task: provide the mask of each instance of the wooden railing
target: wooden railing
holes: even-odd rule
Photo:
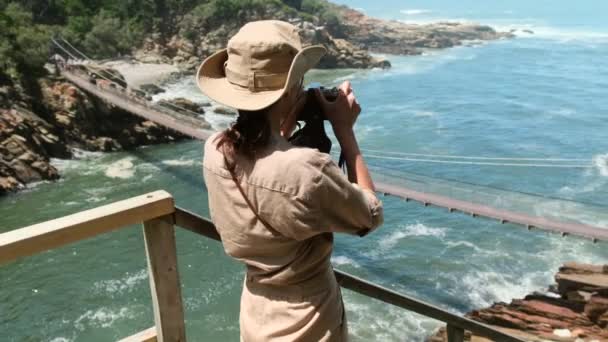
[[[0,265],[22,257],[28,256],[122,228],[133,224],[142,223],[145,241],[155,326],[126,338],[121,342],[180,342],[186,339],[180,280],[178,270],[174,226],[178,226],[200,235],[219,241],[220,237],[212,222],[191,212],[175,207],[172,196],[164,191],[158,191],[53,220],[0,234]],[[523,340],[505,333],[492,327],[452,313],[414,298],[393,291],[335,269],[336,278],[341,286],[359,293],[446,323],[449,342],[460,342],[464,340],[464,331],[468,330],[477,335],[486,337],[496,341],[514,342]]]

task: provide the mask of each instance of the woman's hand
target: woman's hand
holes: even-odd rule
[[[336,100],[332,102],[327,100],[319,89],[315,89],[316,95],[319,102],[324,113],[332,125],[334,131],[348,129],[352,129],[361,111],[361,108],[356,98],[351,85],[349,81],[344,81],[339,87],[339,94]]]

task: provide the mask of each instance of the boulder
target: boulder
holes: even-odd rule
[[[226,107],[220,106],[218,106],[213,109],[213,112],[217,114],[228,115],[236,115],[237,113],[232,109]]]
[[[181,113],[186,115],[198,117],[199,116],[204,115],[205,112],[201,103],[196,103],[192,101],[185,98],[175,98],[176,99],[158,101],[160,102],[158,103],[169,109],[174,110]]]
[[[596,287],[608,278],[606,271],[607,265],[588,265],[572,263],[566,263],[555,276],[558,282],[568,277],[569,281],[567,286],[554,286],[560,296],[535,293],[527,296],[523,299],[515,299],[508,303],[496,303],[490,307],[472,311],[465,316],[518,336],[529,341],[604,341],[608,340],[608,294],[604,293],[604,287]],[[444,327],[439,332],[428,339],[428,341],[439,342],[448,341]],[[465,337],[465,341],[481,341],[480,337],[470,335]],[[577,275],[581,278],[571,278]]]
[[[160,93],[164,93],[165,91],[164,89],[154,84],[142,84],[139,88],[143,91],[149,94],[155,95]]]

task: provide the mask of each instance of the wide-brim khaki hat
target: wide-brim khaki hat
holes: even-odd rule
[[[198,86],[203,93],[216,102],[239,110],[256,111],[266,108],[278,101],[289,89],[299,83],[306,72],[316,66],[326,52],[325,48],[319,45],[302,48],[299,36],[295,27],[289,23],[273,20],[249,22],[229,41],[228,48],[217,52],[203,61],[198,70],[196,77]]]

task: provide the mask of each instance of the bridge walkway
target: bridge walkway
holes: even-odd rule
[[[407,201],[412,200],[422,203],[426,206],[431,205],[448,209],[450,212],[459,211],[475,217],[484,217],[498,220],[502,223],[509,223],[521,225],[529,229],[539,229],[557,233],[563,236],[570,235],[591,239],[595,242],[599,240],[608,241],[608,228],[573,222],[565,222],[506,209],[496,208],[486,204],[476,203],[439,194],[429,193],[413,189],[400,185],[394,178],[388,177],[380,172],[375,172],[374,178],[381,181],[376,181],[377,191],[404,199]],[[138,116],[199,140],[206,140],[215,132],[205,122],[183,114],[164,108],[160,108],[145,99],[114,88],[102,88],[90,82],[88,75],[64,69],[60,72],[68,80],[87,92]]]

